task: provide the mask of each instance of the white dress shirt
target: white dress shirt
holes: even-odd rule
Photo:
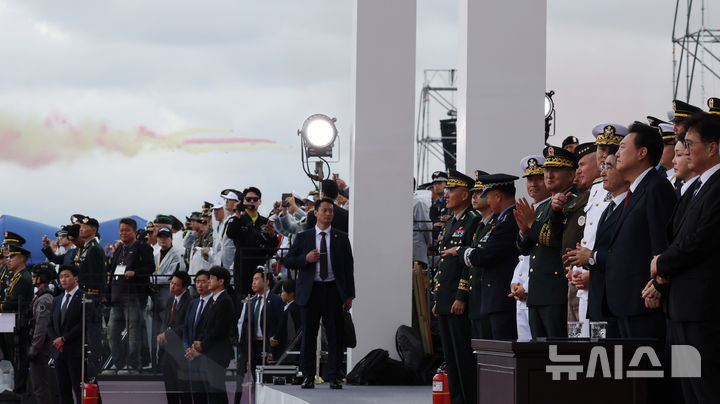
[[[707,170],[700,175],[700,179],[702,182],[698,191],[701,189],[713,174],[720,169],[720,164],[716,164],[716,165]]]
[[[680,193],[681,198],[684,194],[694,183],[700,176],[695,176],[686,181],[681,187],[680,192]]]
[[[321,230],[316,224],[315,229],[316,248],[319,253],[321,250],[321,243],[322,237],[320,232],[325,232],[325,239],[327,250],[328,276],[324,281],[320,276],[320,261],[316,262],[316,267],[315,282],[329,282],[335,280],[334,274],[332,270],[331,250],[330,249],[331,226],[324,230]]]
[[[644,171],[632,182],[630,186],[630,191],[634,193],[636,189],[645,176],[652,170],[656,168],[650,167]]]

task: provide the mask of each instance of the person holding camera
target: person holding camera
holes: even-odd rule
[[[274,254],[277,249],[278,242],[273,224],[265,217],[259,214],[258,209],[262,202],[261,197],[261,191],[255,187],[248,187],[243,192],[244,197],[242,203],[236,206],[236,212],[243,211],[239,218],[229,223],[227,229],[227,234],[235,243],[236,250],[235,255],[233,273],[238,294],[242,296],[252,294],[252,276],[257,266],[264,265],[266,260]]]

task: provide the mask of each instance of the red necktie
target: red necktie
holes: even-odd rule
[[[169,327],[172,322],[173,317],[176,310],[177,304],[177,299],[174,299],[174,301],[171,312],[168,322],[168,325]]]
[[[628,189],[626,197],[623,204],[623,209],[624,209],[628,202],[631,195],[632,195],[632,191],[629,189]]]

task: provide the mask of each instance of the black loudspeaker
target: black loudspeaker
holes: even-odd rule
[[[448,119],[440,120],[441,140],[443,151],[443,155],[446,169],[456,169],[456,145],[457,141],[456,118],[450,118]]]

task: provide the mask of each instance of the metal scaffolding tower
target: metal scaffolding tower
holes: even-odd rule
[[[673,98],[690,102],[691,94],[695,81],[696,66],[700,76],[700,92],[699,97],[704,105],[707,98],[706,93],[705,72],[710,75],[712,81],[720,80],[720,28],[707,28],[706,23],[720,25],[720,21],[706,21],[706,16],[715,16],[707,11],[707,4],[711,0],[700,0],[700,13],[693,9],[693,5],[698,3],[691,0],[677,0],[675,10],[672,38],[673,44]],[[684,83],[684,89],[680,88]],[[677,50],[679,46],[679,56]]]
[[[421,90],[417,120],[416,135],[416,175],[418,185],[429,181],[431,173],[429,171],[432,162],[440,162],[445,166],[445,154],[450,154],[453,162],[456,156],[455,151],[442,146],[445,139],[446,144],[452,138],[441,135],[439,120],[446,118],[454,118],[457,112],[454,102],[454,95],[457,90],[455,86],[455,69],[425,69],[424,74],[424,82]]]

